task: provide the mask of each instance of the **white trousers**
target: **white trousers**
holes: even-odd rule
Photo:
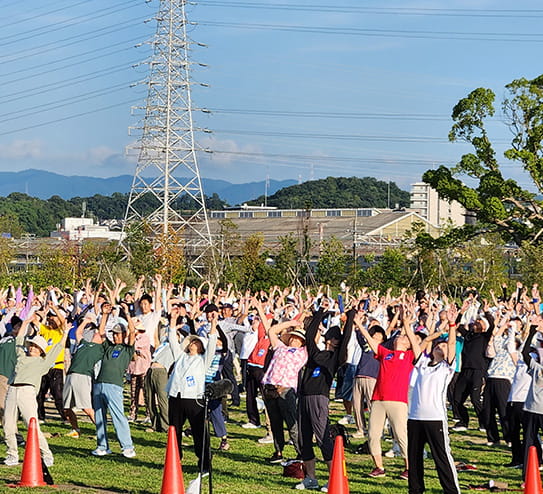
[[[36,418],[40,451],[43,458],[52,458],[53,456],[47,442],[40,429],[38,422],[38,414],[36,396],[36,390],[34,386],[30,385],[26,386],[10,386],[7,393],[3,421],[3,425],[7,448],[6,456],[19,459],[16,435],[18,431],[17,424],[19,412],[28,428],[31,417]]]

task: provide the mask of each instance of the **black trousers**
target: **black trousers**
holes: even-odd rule
[[[537,451],[537,457],[540,465],[542,456],[541,444],[538,438],[538,434],[543,431],[543,414],[541,414],[524,411],[525,418],[524,441],[524,458],[523,479],[526,475],[527,461],[529,449],[531,446],[535,446]]]
[[[186,399],[169,396],[169,424],[175,427],[179,453],[181,458],[183,457],[182,450],[182,439],[183,427],[187,419],[189,423],[193,440],[195,454],[198,458],[198,467],[203,471],[209,471],[210,458],[209,437],[204,428],[204,411],[203,402],[195,399]],[[202,446],[205,454],[202,457]]]
[[[277,397],[271,398],[264,393],[264,402],[269,415],[270,426],[274,441],[275,451],[282,452],[285,445],[285,439],[284,435],[283,422],[285,422],[291,440],[298,455],[301,453],[298,434],[297,415],[297,397],[294,389],[290,388],[287,392]]]
[[[423,455],[425,443],[428,443],[434,460],[440,483],[444,494],[461,494],[455,466],[451,452],[448,434],[447,423],[442,421],[426,421],[409,419],[407,426],[408,434],[409,494],[421,494],[425,491],[424,474],[424,462]]]
[[[509,435],[509,425],[506,415],[507,401],[511,387],[510,380],[498,378],[487,378],[486,383],[485,390],[483,414],[487,438],[488,442],[498,442],[500,438],[496,417],[497,412],[502,430],[503,438],[506,442],[510,442]]]
[[[240,398],[238,384],[234,372],[234,368],[233,355],[231,351],[228,351],[225,357],[223,363],[222,372],[222,377],[230,381],[233,386],[231,394],[233,406],[240,406]]]
[[[448,386],[447,391],[447,399],[450,405],[451,405],[453,418],[455,421],[459,420],[459,415],[457,410],[455,406],[454,398],[454,394],[457,381],[460,373],[459,372],[455,372]]]
[[[241,380],[242,378],[241,386],[238,385],[238,390],[241,392],[246,390],[247,370],[247,359],[240,359],[241,373]]]
[[[41,420],[45,420],[45,401],[48,390],[53,397],[56,408],[62,420],[65,420],[63,401],[63,393],[64,377],[62,369],[52,368],[42,377],[41,384],[37,397],[38,409],[38,418]]]
[[[483,407],[484,391],[486,380],[486,370],[476,369],[463,369],[460,373],[455,387],[454,396],[454,408],[458,414],[459,420],[459,424],[468,427],[469,423],[469,416],[468,411],[464,404],[469,395],[479,421],[479,426],[484,427]]]
[[[311,395],[305,396],[301,395],[299,399],[298,408],[298,422],[299,436],[302,458],[303,461],[309,461],[315,459],[313,447],[313,438],[315,438],[317,444],[321,451],[324,461],[331,461],[333,456],[334,443],[330,435],[329,408],[329,400],[327,396],[319,395]]]
[[[522,439],[522,433],[525,427],[525,414],[523,410],[524,402],[508,402],[506,409],[506,413],[509,429],[509,437],[511,444],[512,459],[510,463],[518,465],[523,464],[524,460],[524,447]]]
[[[247,370],[246,395],[246,409],[249,422],[259,426],[260,424],[260,416],[256,400],[259,390],[262,395],[262,386],[261,381],[264,375],[264,371],[262,368],[248,365]]]

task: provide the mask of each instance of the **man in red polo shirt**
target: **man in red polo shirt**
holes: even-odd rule
[[[355,319],[355,325],[365,338],[375,354],[375,358],[381,363],[372,399],[372,406],[369,421],[369,447],[375,466],[374,470],[368,474],[372,477],[385,477],[381,446],[381,436],[387,417],[392,428],[394,436],[398,442],[402,456],[405,462],[405,469],[399,476],[403,479],[408,479],[407,446],[407,433],[408,397],[409,381],[415,360],[421,353],[418,338],[413,332],[412,327],[411,312],[404,306],[403,311],[403,330],[394,340],[392,349],[387,348],[372,338],[364,325],[364,316],[359,313]]]

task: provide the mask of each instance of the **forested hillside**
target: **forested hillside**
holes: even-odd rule
[[[284,188],[267,198],[267,205],[282,208],[356,208],[373,207],[386,208],[389,204],[392,208],[397,204],[402,207],[409,207],[409,192],[403,191],[393,182],[380,181],[372,177],[329,177],[325,179],[310,181]],[[260,196],[249,204],[258,205],[264,203],[264,196]]]
[[[129,194],[113,193],[110,197],[98,194],[88,197],[77,197],[67,200],[55,195],[46,200],[37,198],[15,191],[6,197],[0,197],[0,233],[10,233],[15,236],[19,236],[23,233],[32,233],[38,236],[47,236],[64,217],[81,216],[85,208],[85,214],[98,220],[123,219],[125,214]],[[338,208],[387,207],[387,204],[405,206],[409,206],[409,193],[401,190],[393,183],[383,182],[371,177],[361,178],[328,177],[328,178],[309,182],[284,188],[268,197],[267,204],[281,208]],[[158,205],[158,199],[150,194],[141,199],[142,203],[138,207],[144,213],[153,211]],[[206,204],[209,209],[221,209],[227,204],[215,193],[210,197],[206,197]],[[184,195],[176,202],[176,207],[181,210],[191,210],[195,208],[195,201]],[[262,195],[250,204],[259,204],[265,202]]]

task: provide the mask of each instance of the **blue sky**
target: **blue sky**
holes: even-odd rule
[[[240,183],[264,178],[305,180],[330,176],[370,176],[395,181],[406,189],[430,167],[455,163],[468,148],[464,144],[447,142],[452,106],[478,86],[492,88],[501,101],[505,84],[519,77],[533,78],[543,71],[538,65],[543,42],[541,2],[534,1],[466,0],[402,1],[390,2],[347,0],[326,3],[321,0],[204,0],[188,7],[192,39],[208,46],[193,46],[193,59],[208,66],[194,70],[194,78],[210,87],[195,87],[193,98],[196,107],[214,110],[212,114],[195,114],[196,125],[213,130],[213,134],[197,134],[199,144],[216,152],[211,157],[203,152],[199,162],[202,176]],[[0,171],[13,171],[35,168],[71,175],[112,176],[134,172],[135,162],[125,156],[125,149],[135,138],[128,135],[128,127],[137,123],[130,107],[145,104],[146,86],[133,84],[146,78],[149,47],[145,42],[153,37],[158,0],[57,0],[53,3],[36,0],[1,0],[0,5],[1,30],[0,117]],[[488,126],[501,156],[509,135],[498,113]],[[506,164],[505,171],[526,186],[528,182],[514,165]]]

